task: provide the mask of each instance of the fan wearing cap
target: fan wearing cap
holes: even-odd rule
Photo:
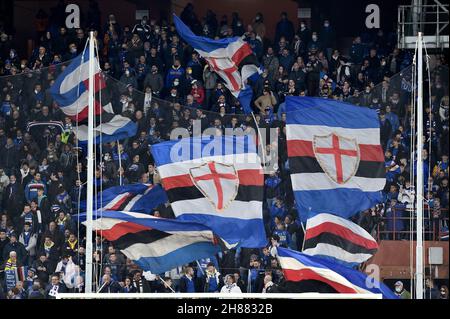
[[[402,281],[397,281],[394,286],[395,288],[395,293],[399,298],[404,299],[411,299],[411,294],[405,289]]]
[[[32,267],[28,268],[28,269],[26,277],[24,281],[24,288],[29,292],[30,292],[32,287],[35,280],[38,280],[38,278],[36,274],[36,269]]]

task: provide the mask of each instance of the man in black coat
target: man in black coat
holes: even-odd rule
[[[13,223],[14,226],[17,226],[19,222],[19,218],[23,208],[24,196],[23,188],[21,186],[19,182],[17,182],[15,175],[10,175],[10,182],[3,193],[3,206],[6,211],[8,216]]]
[[[121,291],[121,287],[118,282],[113,280],[109,274],[105,274],[102,278],[103,278],[103,283],[100,290],[97,292],[102,293],[117,293]]]
[[[150,283],[144,278],[142,276],[142,271],[138,270],[136,270],[133,274],[133,285],[136,289],[138,294],[139,293],[148,293],[152,292],[152,288]]]
[[[67,292],[67,288],[64,283],[61,282],[58,274],[53,274],[51,278],[51,283],[47,286],[45,291],[45,295],[47,299],[56,299],[56,298],[59,293],[63,293]]]
[[[26,250],[25,246],[17,240],[17,235],[14,233],[10,235],[10,241],[3,249],[3,259],[4,261],[8,260],[10,252],[15,251],[17,255],[17,259],[21,264],[25,264],[25,263],[27,259],[28,252]]]
[[[3,257],[3,254],[4,248],[10,241],[8,237],[6,236],[6,232],[4,229],[0,229],[0,264],[3,264],[5,261]]]

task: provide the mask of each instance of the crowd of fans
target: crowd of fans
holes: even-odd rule
[[[346,56],[338,50],[332,21],[324,20],[321,30],[310,30],[302,20],[297,30],[287,13],[282,13],[273,39],[267,38],[263,14],[257,13],[253,21],[242,21],[238,13],[218,18],[210,9],[200,21],[189,4],[181,14],[182,20],[196,33],[216,39],[241,35],[250,45],[265,71],[254,86],[253,106],[256,121],[243,113],[241,106],[203,59],[180,39],[173,24],[145,17],[134,26],[123,25],[112,13],[103,25],[89,13],[85,28],[69,30],[62,26],[57,14],[48,15],[41,10],[36,18],[39,25],[35,49],[30,57],[18,56],[13,36],[0,29],[0,196],[0,298],[54,298],[57,293],[84,291],[83,276],[85,268],[84,230],[77,221],[78,203],[86,197],[86,151],[74,138],[76,124],[63,114],[49,92],[49,88],[68,62],[84,50],[88,31],[93,28],[98,41],[100,62],[109,88],[114,112],[132,118],[138,125],[138,135],[123,141],[98,146],[95,185],[97,191],[123,183],[153,183],[155,166],[148,146],[168,139],[172,128],[183,127],[192,132],[192,120],[200,120],[203,128],[279,128],[279,138],[266,149],[277,147],[279,152],[278,170],[265,176],[264,219],[269,242],[265,248],[231,250],[158,275],[145,273],[100,236],[95,239],[95,269],[96,285],[100,292],[184,292],[215,291],[271,292],[285,289],[282,273],[272,251],[277,245],[301,250],[304,235],[294,203],[287,161],[284,103],[286,96],[314,96],[341,100],[377,110],[380,118],[382,146],[385,152],[387,180],[384,203],[355,217],[355,221],[379,239],[411,239],[408,216],[414,216],[414,180],[415,159],[411,160],[413,128],[411,124],[411,68],[402,75],[395,75],[412,63],[411,53],[396,48],[395,35],[382,32],[356,36]],[[431,104],[425,101],[424,128],[424,183],[429,215],[425,224],[433,239],[448,231],[449,190],[448,185],[448,132],[449,126],[448,67],[444,58],[439,56],[429,82]],[[448,298],[448,289],[443,285],[440,294],[430,279],[428,287],[434,298]],[[7,277],[8,270],[27,270],[12,286]],[[154,209],[157,216],[172,217],[170,204]],[[62,121],[62,131],[55,125],[49,121]],[[98,10],[92,0],[89,12]],[[30,127],[28,123],[48,123]]]

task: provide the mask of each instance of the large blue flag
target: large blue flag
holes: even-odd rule
[[[337,101],[318,98],[304,97],[286,97],[287,123],[286,128],[290,174],[296,202],[302,221],[319,213],[329,213],[348,218],[359,212],[374,206],[383,200],[381,191],[385,185],[384,155],[380,143],[380,130],[378,117],[376,112],[367,108],[359,107]]]
[[[252,88],[247,84],[248,78],[255,82],[262,72],[256,57],[253,52],[249,44],[239,37],[235,37],[216,40],[195,35],[176,15],[173,15],[175,25],[180,36],[200,54],[207,61],[209,65],[224,81],[226,86],[234,96],[238,98],[246,114],[251,113],[252,109],[250,105],[253,94]]]
[[[370,278],[365,274],[359,271],[319,257],[307,255],[303,253],[280,247],[277,250],[277,257],[284,274],[285,279],[289,281],[293,281],[297,282],[305,280],[314,280],[322,282],[330,286],[339,293],[382,294],[383,298],[390,299],[399,299],[387,286],[373,278]]]
[[[264,177],[256,147],[251,136],[221,136],[212,138],[207,137],[189,138],[152,145],[151,149],[163,186],[166,191],[173,210],[178,219],[200,223],[209,227],[219,236],[232,245],[238,243],[243,247],[263,247],[267,243],[262,214],[263,187]]]

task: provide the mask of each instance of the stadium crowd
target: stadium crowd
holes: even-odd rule
[[[55,298],[56,292],[80,292],[84,289],[82,275],[85,269],[84,229],[77,222],[78,203],[86,197],[86,149],[78,146],[74,137],[76,124],[63,114],[48,91],[55,79],[68,62],[84,50],[89,29],[95,29],[101,65],[106,77],[114,111],[132,119],[138,124],[138,134],[120,143],[107,143],[98,147],[95,185],[98,191],[123,183],[153,183],[155,169],[149,146],[167,139],[173,128],[184,127],[192,131],[192,120],[200,120],[203,128],[279,128],[279,139],[266,148],[279,147],[278,171],[265,176],[264,219],[268,236],[267,247],[260,249],[245,248],[227,251],[159,275],[145,273],[101,237],[95,237],[95,273],[100,292],[214,292],[262,292],[283,291],[283,275],[271,251],[276,245],[301,250],[304,235],[295,207],[287,163],[284,103],[286,96],[313,96],[336,99],[375,109],[379,112],[382,144],[385,154],[387,179],[384,203],[355,217],[355,221],[379,239],[409,239],[409,215],[414,216],[414,170],[416,163],[411,159],[412,145],[411,71],[398,75],[412,63],[411,53],[397,49],[395,34],[379,30],[373,34],[356,35],[346,56],[339,51],[332,21],[324,20],[321,30],[310,30],[302,20],[297,29],[287,13],[282,13],[273,39],[267,38],[263,15],[257,12],[253,21],[242,21],[238,13],[218,18],[210,9],[200,20],[190,4],[182,11],[181,18],[194,32],[216,39],[241,35],[249,43],[265,71],[254,86],[253,107],[257,124],[252,116],[243,114],[241,106],[203,59],[180,39],[173,24],[145,17],[134,26],[122,25],[112,13],[104,24],[100,23],[93,0],[84,28],[70,30],[63,26],[56,9],[49,15],[41,10],[36,17],[38,23],[36,45],[31,56],[18,56],[14,37],[0,29],[0,199],[0,298],[20,299],[33,298]],[[448,131],[449,127],[448,66],[444,58],[439,56],[429,82],[431,104],[425,101],[426,111],[424,118],[425,191],[429,216],[426,222],[429,239],[438,237],[448,231],[449,188],[448,183]],[[444,286],[439,290],[430,278],[427,286],[432,298],[448,298],[448,289]],[[156,216],[173,217],[169,204],[154,209]],[[9,278],[8,270],[25,270],[20,280]],[[395,284],[398,295],[406,296],[402,283]],[[63,131],[48,121],[62,121]],[[79,269],[82,276],[70,276]],[[30,127],[28,123],[48,123]]]

